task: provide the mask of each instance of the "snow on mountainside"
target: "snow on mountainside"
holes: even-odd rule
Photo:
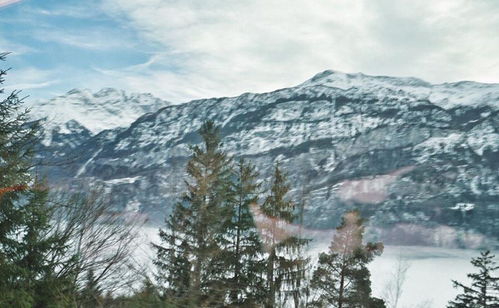
[[[87,134],[94,135],[104,130],[128,126],[140,116],[146,113],[153,112],[163,107],[170,105],[168,102],[155,97],[150,94],[128,94],[121,90],[110,88],[105,88],[95,93],[86,89],[82,90],[74,89],[61,96],[56,97],[47,101],[39,101],[31,104],[31,114],[34,119],[46,118],[45,126],[46,132],[44,143],[47,147],[53,140],[53,132],[60,134],[64,134],[81,133],[88,130]]]
[[[406,97],[421,100],[426,100],[444,109],[449,109],[460,106],[489,106],[496,110],[499,110],[499,84],[487,84],[469,81],[464,81],[452,83],[432,84],[417,78],[409,77],[405,77],[371,76],[360,73],[352,74],[348,74],[331,70],[327,70],[315,76],[301,85],[301,87],[320,86],[332,88],[337,88],[345,90],[354,89],[360,93],[371,93],[378,97],[385,97],[389,96],[401,98]]]
[[[297,86],[260,94],[246,93],[237,97],[204,99],[166,107],[140,117],[128,127],[102,131],[96,135],[77,133],[63,136],[65,144],[73,141],[74,147],[46,148],[46,158],[73,157],[72,164],[60,170],[50,169],[49,179],[56,185],[64,186],[73,181],[101,182],[107,187],[116,206],[125,210],[140,211],[160,223],[184,189],[185,164],[190,154],[189,145],[201,142],[197,132],[202,123],[209,119],[220,125],[225,150],[232,155],[246,158],[256,165],[263,179],[267,179],[273,163],[278,161],[288,172],[292,189],[290,197],[295,198],[306,195],[305,222],[311,228],[333,228],[345,210],[357,208],[370,220],[370,234],[389,243],[436,245],[454,247],[479,247],[489,238],[496,241],[499,236],[499,117],[499,85],[464,82],[433,85],[418,79],[372,76],[326,71]]]

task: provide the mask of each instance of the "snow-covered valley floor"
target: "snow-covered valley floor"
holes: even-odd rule
[[[477,256],[480,252],[474,250],[454,249],[431,247],[403,246],[386,246],[383,254],[372,262],[369,267],[372,275],[373,293],[379,297],[383,297],[388,282],[391,278],[401,259],[407,264],[406,278],[402,288],[402,293],[398,307],[401,308],[436,308],[445,307],[448,301],[454,298],[458,290],[453,289],[451,280],[467,281],[466,274],[474,270],[470,263],[470,259]]]

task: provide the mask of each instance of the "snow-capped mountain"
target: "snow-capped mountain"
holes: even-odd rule
[[[390,97],[399,99],[404,98],[422,100],[428,100],[433,104],[446,110],[461,106],[488,106],[495,110],[499,110],[498,95],[498,84],[488,84],[469,81],[463,81],[459,82],[438,84],[434,85],[417,78],[409,77],[405,78],[382,76],[371,76],[360,73],[354,74],[348,74],[327,70],[315,76],[301,85],[302,87],[321,86],[346,90],[358,91],[361,96],[364,93],[370,93],[380,99],[384,99]]]
[[[57,139],[61,139],[61,135],[81,134],[86,135],[94,135],[104,130],[128,126],[140,116],[146,113],[156,111],[160,108],[171,104],[147,93],[141,94],[128,94],[121,90],[110,88],[105,88],[95,93],[87,89],[80,90],[74,89],[61,96],[56,97],[47,101],[39,101],[31,104],[31,112],[32,118],[37,119],[46,118],[44,125],[46,132],[43,144],[48,146]]]
[[[108,130],[85,137],[79,136],[78,147],[64,151],[62,156],[75,158],[71,164],[50,171],[53,184],[63,186],[72,181],[101,182],[106,186],[117,206],[123,209],[143,212],[158,222],[167,214],[184,188],[185,164],[190,155],[189,144],[201,142],[196,132],[205,120],[211,119],[221,126],[225,149],[236,157],[243,157],[255,163],[264,180],[268,178],[273,163],[278,161],[287,172],[293,189],[290,196],[305,203],[304,221],[311,229],[335,227],[345,209],[359,208],[370,221],[370,235],[391,243],[476,247],[487,241],[496,241],[499,235],[499,85],[470,82],[449,83],[434,85],[415,78],[400,78],[326,71],[297,86],[261,94],[245,93],[238,97],[197,100],[180,105],[171,105],[140,117],[128,127]]]

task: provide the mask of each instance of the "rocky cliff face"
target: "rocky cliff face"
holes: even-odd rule
[[[89,124],[77,118],[53,129],[66,132],[63,138],[56,134],[42,146],[45,160],[66,159],[69,163],[51,169],[49,176],[54,185],[64,186],[73,182],[102,182],[110,192],[117,207],[129,211],[138,211],[148,214],[152,221],[160,222],[183,190],[184,168],[190,153],[188,146],[201,141],[195,132],[205,120],[211,119],[221,126],[225,149],[236,157],[243,157],[254,162],[266,181],[274,162],[279,162],[288,174],[293,188],[292,197],[304,204],[304,223],[311,229],[332,228],[337,224],[342,213],[347,209],[358,208],[370,219],[370,236],[393,243],[475,247],[499,237],[499,106],[499,85],[464,82],[433,85],[418,79],[369,76],[326,71],[297,86],[261,94],[246,93],[238,97],[197,100],[180,105],[150,104],[149,112],[125,127],[104,119]],[[90,98],[87,103],[94,106]]]

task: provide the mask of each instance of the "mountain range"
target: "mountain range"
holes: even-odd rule
[[[339,223],[342,213],[350,209],[359,209],[369,222],[368,237],[394,244],[443,246],[450,247],[477,247],[499,243],[499,85],[465,81],[452,83],[432,84],[419,79],[349,74],[327,70],[296,86],[265,93],[245,93],[239,96],[196,100],[176,105],[147,94],[130,94],[110,88],[94,93],[88,90],[73,90],[49,101],[32,103],[33,118],[46,118],[46,131],[39,148],[39,158],[51,184],[60,189],[98,183],[103,184],[117,210],[146,214],[153,224],[161,223],[184,189],[185,166],[190,154],[189,145],[201,143],[196,132],[204,121],[212,120],[220,126],[225,150],[235,158],[245,158],[256,165],[265,187],[276,161],[287,172],[292,190],[289,197],[303,205],[303,222],[311,230],[332,229]]]

